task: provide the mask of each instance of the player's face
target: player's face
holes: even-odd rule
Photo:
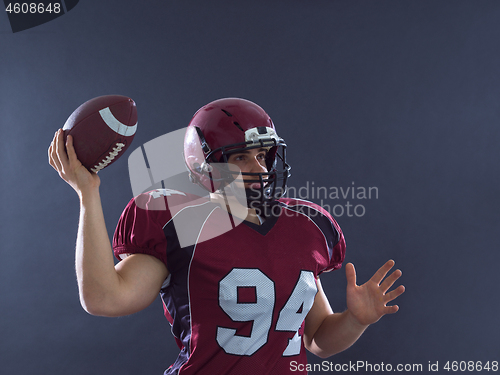
[[[263,148],[256,148],[232,154],[229,156],[228,161],[229,166],[233,165],[237,167],[243,173],[267,173],[266,162],[267,149]],[[261,184],[257,182],[257,177],[248,176],[244,176],[243,178],[245,182],[245,188],[250,188],[254,185],[254,187],[259,188]]]

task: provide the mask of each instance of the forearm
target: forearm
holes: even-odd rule
[[[94,189],[80,194],[80,215],[78,232],[76,246],[76,254],[75,258],[77,279],[78,283],[81,304],[85,310],[92,314],[103,315],[106,309],[106,305],[112,303],[112,294],[118,290],[119,276],[115,270],[111,246],[106,227],[98,189]]]
[[[342,313],[337,313],[329,315],[325,318],[320,326],[314,335],[308,348],[312,353],[317,355],[320,357],[325,358],[338,353],[348,348],[356,342],[368,326],[359,324],[349,310],[347,310]]]

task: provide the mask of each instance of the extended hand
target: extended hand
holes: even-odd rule
[[[389,306],[385,305],[402,294],[405,290],[404,286],[400,285],[399,287],[388,293],[387,292],[402,274],[400,270],[395,271],[385,278],[390,269],[394,266],[395,262],[393,260],[389,260],[373,275],[369,281],[360,286],[356,285],[356,273],[353,263],[346,264],[347,292],[347,308],[361,325],[368,325],[377,322],[383,315],[397,312],[399,308],[397,305]]]

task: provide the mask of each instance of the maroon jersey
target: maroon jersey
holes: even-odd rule
[[[215,203],[173,190],[157,190],[142,195],[131,201],[122,214],[115,233],[113,244],[115,256],[119,258],[134,253],[150,254],[164,262],[170,274],[161,290],[165,313],[180,349],[178,360],[164,373],[181,375],[198,374],[270,374],[277,375],[290,373],[290,363],[303,364],[307,362],[302,336],[304,320],[313,303],[317,292],[316,277],[323,272],[340,268],[344,259],[345,243],[341,230],[329,213],[317,205],[306,201],[283,198],[275,203],[268,218],[260,226],[245,221],[235,226],[232,217]],[[234,228],[221,232],[221,223],[232,223]]]

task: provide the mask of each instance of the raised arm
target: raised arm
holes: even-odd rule
[[[154,257],[147,255],[139,254],[133,255],[118,263],[115,268],[112,250],[105,223],[99,192],[100,179],[97,174],[89,172],[79,161],[72,144],[72,137],[68,136],[65,146],[61,129],[55,135],[48,151],[49,163],[59,174],[78,194],[80,201],[80,215],[76,246],[76,270],[80,299],[83,308],[91,314],[105,316],[119,316],[131,314],[141,310],[148,306],[157,296],[163,282],[169,274],[163,263]]]

